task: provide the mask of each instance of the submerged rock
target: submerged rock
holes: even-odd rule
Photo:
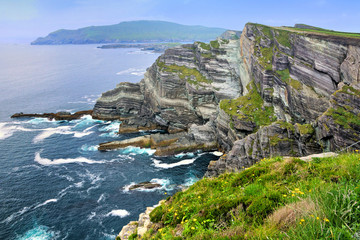
[[[160,188],[161,186],[160,184],[152,182],[150,182],[146,181],[148,182],[143,182],[133,185],[132,184],[129,188],[129,190],[144,189],[149,189]]]

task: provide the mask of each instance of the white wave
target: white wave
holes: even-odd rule
[[[105,132],[112,131],[118,131],[119,129],[119,127],[121,123],[121,121],[115,121],[111,122],[111,123],[104,126],[99,129],[99,131],[107,131]]]
[[[93,133],[92,131],[86,131],[80,132],[74,131],[70,131],[72,127],[70,126],[62,126],[54,128],[39,129],[44,132],[39,134],[33,139],[33,143],[37,143],[41,142],[45,139],[55,134],[60,134],[67,135],[72,134],[75,136],[73,137],[80,138],[89,135]]]
[[[180,153],[175,155],[176,158],[181,158],[185,156],[194,157],[194,153],[190,152],[188,153]]]
[[[153,155],[156,151],[156,150],[149,148],[143,148],[130,146],[125,148],[124,148],[120,150],[122,153],[123,154],[129,154],[133,155],[138,154],[144,154]]]
[[[56,165],[74,163],[88,163],[86,164],[104,163],[104,161],[96,161],[82,157],[73,158],[61,159],[62,158],[58,159],[51,160],[46,158],[42,158],[40,155],[40,152],[36,152],[34,161],[40,164],[45,166]]]
[[[99,203],[105,200],[106,198],[105,194],[101,194],[98,200],[97,199],[97,203]]]
[[[0,123],[0,140],[3,140],[7,138],[12,136],[15,132],[20,131],[24,131],[29,132],[36,131],[38,130],[28,129],[24,128],[24,127],[12,125],[9,125],[9,123]]]
[[[91,191],[95,189],[98,189],[101,185],[102,184],[97,184],[99,185],[92,186],[86,190],[87,194],[90,194],[90,190]]]
[[[34,206],[29,206],[31,207],[25,207],[22,209],[12,214],[0,223],[8,223],[12,221],[13,219],[18,217],[22,215],[31,209]]]
[[[108,216],[117,216],[123,218],[130,215],[131,214],[127,211],[123,209],[115,209],[117,210],[113,210],[107,214],[105,215]]]
[[[78,182],[73,185],[77,188],[79,188],[83,187],[84,183],[84,181],[80,181],[82,182]]]
[[[90,220],[91,220],[96,216],[96,212],[91,212],[91,214],[89,215],[87,219]]]
[[[43,240],[58,239],[60,232],[55,232],[48,229],[50,228],[42,225],[41,225],[33,228],[24,233],[25,234],[17,238],[17,240]]]
[[[163,163],[159,160],[153,159],[153,165],[158,168],[162,168],[167,169],[172,168],[183,165],[188,165],[193,163],[197,158],[191,158],[193,159],[188,159],[184,160],[174,163],[169,164],[167,163]]]
[[[35,125],[43,123],[55,123],[60,122],[55,120],[55,119],[50,120],[47,118],[35,118],[33,119],[32,119],[26,122],[26,123]]]
[[[174,189],[174,186],[170,185],[170,181],[169,179],[165,179],[153,178],[155,179],[151,179],[150,182],[159,184],[162,186],[155,188],[149,189],[141,188],[133,189],[137,191],[148,192],[152,192],[158,190],[165,190],[170,191]],[[123,191],[124,193],[128,193],[129,192],[131,187],[137,184],[134,182],[133,182],[128,185],[124,186],[124,190]]]
[[[210,153],[214,154],[212,155],[218,156],[219,156],[219,157],[223,155],[223,153],[218,151],[215,151]]]
[[[81,146],[81,150],[84,151],[97,151],[99,146],[98,145],[94,145],[90,146],[86,144],[85,144]]]
[[[42,203],[37,205],[37,206],[34,207],[34,209],[47,205],[49,203],[54,203],[58,201],[58,199],[48,199],[50,200],[46,200],[46,201]]]

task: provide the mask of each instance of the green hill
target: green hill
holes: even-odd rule
[[[171,42],[200,41],[206,41],[217,37],[227,30],[226,29],[218,28],[212,28],[201,26],[190,26],[162,21],[150,21],[143,20],[139,21],[134,21],[122,22],[118,24],[105,26],[93,26],[82,28],[75,30],[68,30],[62,29],[51,33],[45,37],[40,37],[30,44],[37,45],[70,44],[80,44],[103,43],[132,42]]]

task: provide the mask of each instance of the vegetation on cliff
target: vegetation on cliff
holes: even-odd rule
[[[236,99],[227,100],[227,99],[220,101],[220,108],[223,110],[233,119],[233,116],[241,120],[246,121],[250,121],[255,123],[257,127],[269,125],[277,119],[274,113],[274,109],[271,105],[271,107],[264,106],[264,101],[258,91],[256,86],[253,81],[247,86],[249,92],[244,96],[242,96]]]
[[[350,153],[328,158],[316,158],[309,162],[294,158],[283,158],[279,157],[262,160],[253,166],[239,173],[227,173],[215,178],[206,178],[199,181],[185,191],[179,192],[168,199],[151,213],[151,220],[156,224],[145,234],[144,239],[277,239],[352,239],[360,230],[360,187],[359,183],[360,167],[360,153]]]
[[[158,60],[157,63],[161,71],[176,73],[179,77],[180,79],[184,80],[184,79],[188,82],[195,85],[199,85],[201,83],[205,83],[209,84],[213,82],[212,81],[208,79],[200,73],[197,69],[193,68],[189,68],[185,66],[179,66],[174,64],[168,65],[165,64],[165,63]]]

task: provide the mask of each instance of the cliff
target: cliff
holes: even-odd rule
[[[335,151],[348,147],[359,148],[360,118],[360,40],[358,35],[319,30],[282,27],[270,27],[248,22],[239,38],[236,32],[229,32],[208,44],[199,42],[179,46],[165,51],[147,71],[142,81],[138,84],[122,83],[98,99],[93,111],[93,117],[107,119],[119,119],[123,121],[120,132],[126,132],[159,128],[166,129],[169,133],[188,132],[187,138],[202,143],[212,140],[214,134],[219,149],[229,152],[226,156],[210,164],[206,176],[215,176],[223,172],[240,170],[253,164],[262,158],[277,155],[300,156],[327,151]],[[206,124],[206,134],[202,133],[200,138],[196,138],[199,133],[190,129],[193,124],[200,126]]]

